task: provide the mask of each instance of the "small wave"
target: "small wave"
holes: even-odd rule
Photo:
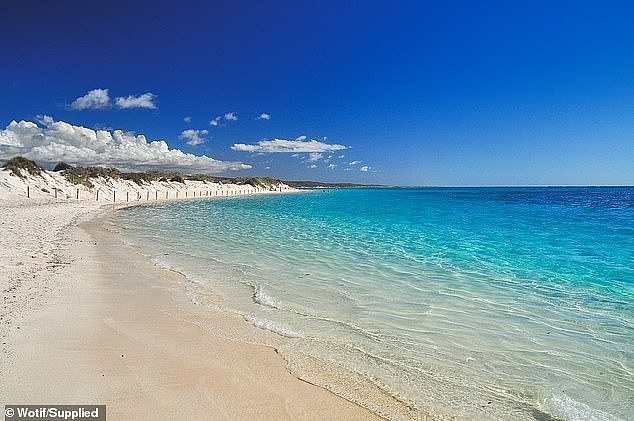
[[[260,285],[255,285],[254,289],[253,298],[254,301],[259,304],[277,309],[278,307],[277,302],[274,298],[270,296],[265,293]]]
[[[150,261],[150,263],[158,267],[163,269],[170,270],[171,268],[172,267],[168,264],[162,261],[157,258],[151,258]]]
[[[555,395],[550,398],[550,403],[552,406],[554,414],[567,420],[574,421],[588,420],[589,421],[619,421],[620,419],[597,409],[592,408],[584,403],[576,401],[568,396],[563,394],[561,395]]]
[[[258,318],[257,316],[250,314],[248,315],[244,315],[245,320],[251,323],[255,326],[262,329],[268,330],[283,336],[291,338],[299,337],[299,334],[289,329],[282,326],[277,323],[270,320]]]

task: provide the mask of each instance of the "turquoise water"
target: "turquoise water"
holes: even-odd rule
[[[297,194],[163,203],[119,212],[113,224],[155,261],[186,274],[191,280],[221,294],[224,306],[240,313],[251,323],[290,338],[285,358],[309,354],[333,368],[357,373],[400,399],[438,415],[461,415],[468,418],[634,419],[634,348],[634,188],[430,188],[422,189],[364,189],[312,191]]]

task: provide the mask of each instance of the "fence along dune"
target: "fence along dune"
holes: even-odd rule
[[[146,172],[123,172],[115,168],[95,166],[86,167],[74,166],[60,161],[50,172],[34,161],[19,156],[7,160],[3,166],[5,174],[0,182],[11,189],[12,194],[28,198],[76,200],[92,200],[106,202],[126,202],[146,200],[169,200],[198,198],[239,196],[270,192],[296,190],[280,180],[266,177],[216,177],[204,174],[189,175],[177,172],[150,171]]]

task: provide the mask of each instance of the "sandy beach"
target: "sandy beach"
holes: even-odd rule
[[[0,400],[6,403],[25,403],[106,404],[108,418],[117,419],[374,419],[373,413],[320,387],[298,379],[288,371],[284,360],[273,348],[229,339],[231,329],[251,329],[257,335],[259,330],[235,315],[213,311],[191,299],[182,276],[153,266],[101,226],[101,218],[114,212],[114,207],[91,201],[52,200],[48,198],[6,198],[1,205],[0,282],[3,293],[0,333],[2,337]]]

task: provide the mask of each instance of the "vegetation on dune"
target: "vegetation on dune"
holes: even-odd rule
[[[215,178],[215,177],[210,176],[205,174],[196,174],[187,176],[188,181],[189,180],[195,181],[210,182],[217,182]]]
[[[191,180],[207,182],[227,184],[250,185],[254,187],[267,187],[274,184],[278,184],[282,182],[281,180],[274,179],[266,177],[240,177],[236,178],[222,177],[215,177],[207,175],[201,174],[195,174],[197,175],[187,176],[187,179]]]
[[[179,172],[147,171],[149,172],[143,172],[121,173],[120,176],[122,179],[131,180],[140,185],[154,181],[167,182],[178,182],[184,184],[187,180],[192,181],[199,181],[205,183],[220,183],[227,184],[250,185],[254,187],[265,187],[281,183],[280,180],[264,177],[242,177],[238,178],[218,177],[202,174],[187,175]]]
[[[25,176],[22,172],[23,169],[32,175],[39,175],[45,170],[34,161],[28,159],[21,156],[17,156],[6,161],[3,167],[11,172],[15,175],[23,179]]]
[[[53,171],[61,173],[70,183],[84,185],[92,189],[94,185],[90,179],[101,177],[107,179],[119,179],[130,180],[140,185],[155,181],[184,183],[188,180],[209,183],[248,185],[265,188],[282,183],[283,181],[267,177],[240,177],[236,178],[218,177],[202,174],[187,175],[179,172],[148,171],[144,172],[131,172],[123,173],[115,168],[95,166],[86,167],[74,166],[64,162],[60,162],[54,167]],[[7,161],[3,166],[19,177],[24,178],[22,170],[28,171],[31,175],[39,175],[45,170],[35,162],[19,156]]]
[[[147,171],[149,172],[144,172],[122,173],[121,178],[128,180],[134,181],[136,184],[141,185],[155,181],[160,181],[165,182],[172,181],[183,182],[184,184],[185,177],[183,174],[175,172]]]
[[[54,167],[53,171],[56,172],[62,171],[73,168],[72,165],[68,164],[64,162],[60,162]]]
[[[278,184],[282,183],[282,181],[266,177],[244,177],[240,178],[236,178],[233,182],[238,184],[251,185],[254,187],[267,187],[271,185]]]
[[[72,166],[68,164],[61,162],[55,167],[55,170],[59,171],[61,170],[62,175],[70,182],[74,184],[81,184],[91,188],[94,186],[90,179],[93,178],[102,177],[108,179],[112,178],[116,179],[121,178],[121,172],[115,168],[101,167],[90,167]]]
[[[139,185],[142,185],[150,182],[154,180],[151,177],[148,173],[122,173],[121,177],[124,179],[133,181],[134,182]]]

